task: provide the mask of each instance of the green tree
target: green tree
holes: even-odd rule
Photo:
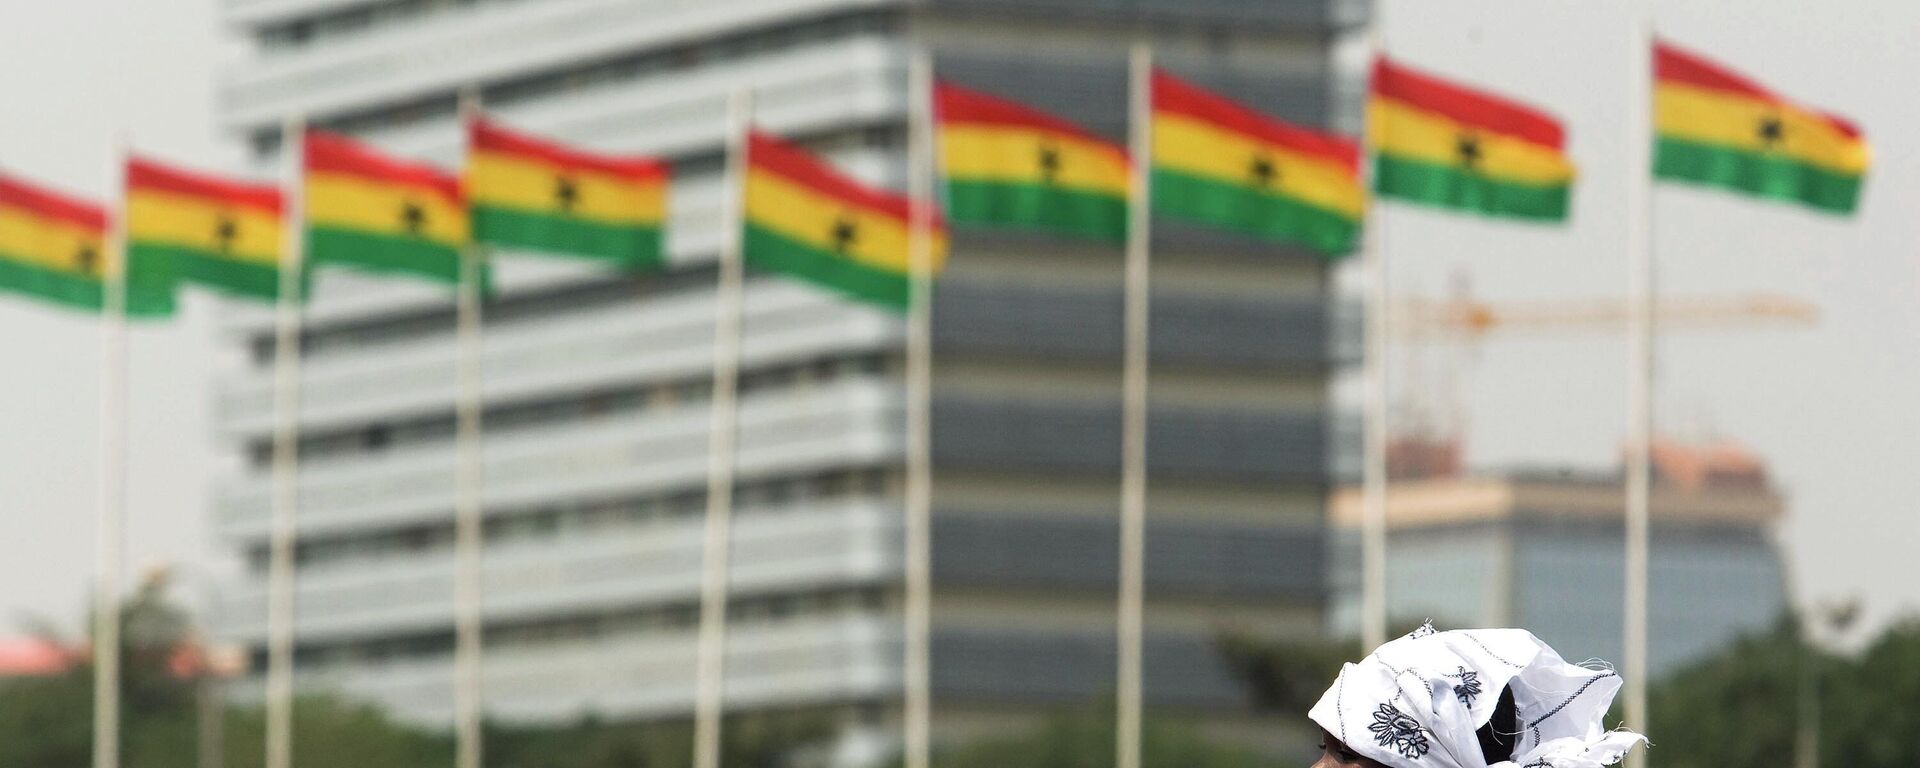
[[[192,768],[197,757],[199,672],[176,665],[188,643],[190,620],[183,610],[168,600],[166,579],[156,578],[146,581],[122,607],[123,763],[136,768]],[[0,680],[0,766],[85,766],[91,759],[93,711],[93,667],[87,658],[57,675]],[[328,698],[309,698],[296,703],[295,749],[303,768],[410,768],[451,763],[453,749],[443,736],[395,724],[377,710]],[[251,768],[264,762],[263,719],[258,710],[234,709],[227,716],[224,750],[229,768]],[[50,634],[47,640],[69,647],[80,645]]]
[[[563,726],[516,726],[493,724],[488,725],[487,762],[495,768],[685,768],[692,764],[692,730],[689,722],[633,723],[610,722],[591,717]],[[834,722],[824,714],[772,712],[730,717],[723,723],[721,763],[736,768],[781,768],[795,764],[800,755],[824,747],[837,732]]]
[[[981,740],[941,749],[932,762],[939,768],[1111,768],[1115,758],[1115,721],[1111,705],[1054,715],[1044,725],[1027,732]],[[1297,761],[1211,740],[1193,725],[1168,719],[1148,718],[1142,725],[1142,765],[1150,768],[1298,768]]]
[[[1920,617],[1893,624],[1857,655],[1838,655],[1807,647],[1796,622],[1784,619],[1769,631],[1743,638],[1723,651],[1656,682],[1650,691],[1649,763],[1657,768],[1778,768],[1795,760],[1808,662],[1817,676],[1821,765],[1851,768],[1910,768],[1920,764],[1920,659]]]

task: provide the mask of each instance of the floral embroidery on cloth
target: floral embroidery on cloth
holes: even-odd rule
[[[1404,757],[1416,759],[1425,755],[1430,749],[1430,743],[1420,725],[1411,717],[1388,704],[1382,703],[1373,715],[1374,722],[1368,727],[1375,735],[1376,744],[1391,748]]]

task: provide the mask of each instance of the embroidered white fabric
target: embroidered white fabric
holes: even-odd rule
[[[1436,631],[1429,625],[1385,644],[1357,664],[1349,664],[1309,713],[1310,718],[1359,754],[1393,768],[1596,768],[1618,762],[1645,737],[1623,729],[1608,731],[1602,721],[1622,681],[1610,667],[1572,665],[1525,629],[1488,629]],[[1519,732],[1512,760],[1487,764],[1475,732],[1490,721],[1503,688],[1512,684]]]

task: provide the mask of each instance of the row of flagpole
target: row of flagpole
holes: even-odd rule
[[[930,344],[934,160],[930,60],[920,51],[910,61],[909,197],[913,200],[907,352],[907,488],[905,514],[904,750],[907,768],[926,768],[930,761]],[[713,397],[695,693],[695,768],[719,768],[721,753],[728,563],[742,313],[742,217],[746,136],[751,124],[751,93],[742,90],[729,100],[727,185],[715,315]],[[1125,261],[1116,728],[1116,768],[1139,768],[1144,601],[1150,252],[1149,167],[1137,160],[1132,173]],[[266,767],[292,768],[292,722],[303,278],[301,229],[287,226],[275,322],[272,506],[269,567]],[[481,246],[467,246],[456,304],[455,713],[459,768],[481,767],[481,551],[484,541],[481,492]],[[112,232],[102,331],[102,477],[96,566],[95,623],[96,697],[95,768],[117,768],[119,721],[117,584],[124,555],[126,404],[126,276],[124,232]],[[1644,719],[1646,560],[1651,412],[1652,276],[1648,214],[1649,179],[1640,179],[1630,191],[1629,256],[1632,302],[1625,629],[1629,724]],[[1363,637],[1369,647],[1385,640],[1386,396],[1385,356],[1389,324],[1384,220],[1377,205],[1368,207],[1364,260],[1369,270],[1363,461]],[[1151,156],[1150,49],[1141,42],[1129,56],[1130,143],[1135,158]],[[301,179],[303,119],[285,123],[283,149],[288,179]],[[287,221],[299,221],[300,184],[288,183]],[[1648,118],[1630,122],[1640,152],[1649,151]],[[479,101],[470,91],[463,100],[462,116],[477,116]],[[1636,52],[1636,77],[1650,84],[1644,54]]]
[[[119,589],[124,561],[128,471],[128,412],[129,408],[127,294],[124,223],[117,217],[110,225],[105,258],[107,279],[103,281],[101,328],[100,433],[101,467],[92,607],[95,715],[93,739],[93,768],[118,768],[121,712],[120,623]],[[124,137],[118,143],[116,159],[123,160],[126,153]],[[125,162],[117,162],[115,172],[125,168]]]
[[[1655,43],[1650,18],[1636,3],[1632,16],[1629,68],[1631,88],[1626,119],[1631,166],[1646,172],[1629,174],[1626,214],[1628,289],[1628,416],[1625,464],[1623,647],[1622,671],[1625,676],[1625,726],[1643,732],[1647,725],[1648,616],[1651,461],[1653,418],[1652,392],[1656,351],[1654,293],[1656,288],[1652,244],[1653,71],[1648,51]],[[1645,749],[1628,753],[1628,768],[1638,768],[1645,763]]]
[[[304,238],[300,228],[288,226],[285,237],[275,310],[274,419],[271,466],[272,491],[268,589],[265,752],[265,768],[291,768],[294,646],[295,636],[295,563],[299,498],[298,482],[299,414],[301,403],[301,364],[303,353]],[[301,185],[290,180],[302,178],[305,120],[296,116],[285,123],[282,134],[283,178],[288,180],[283,200],[291,221],[297,221],[305,203]]]

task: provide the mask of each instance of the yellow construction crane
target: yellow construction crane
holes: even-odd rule
[[[1490,302],[1473,299],[1464,276],[1456,274],[1451,298],[1439,300],[1407,297],[1393,303],[1392,336],[1408,344],[1406,385],[1397,409],[1395,436],[1433,444],[1457,444],[1465,429],[1465,414],[1458,388],[1464,357],[1493,334],[1540,335],[1604,332],[1625,333],[1629,309],[1625,299],[1587,299]],[[1786,296],[1759,294],[1740,296],[1669,297],[1656,301],[1656,332],[1762,326],[1809,327],[1818,323],[1819,309],[1815,304]],[[1418,360],[1427,344],[1447,344],[1450,354],[1438,386],[1423,381]]]
[[[1404,299],[1396,305],[1393,321],[1397,335],[1413,339],[1441,336],[1463,341],[1478,341],[1496,331],[1537,332],[1624,331],[1629,307],[1624,300],[1587,299],[1562,301],[1486,302],[1463,299],[1440,300]],[[1660,331],[1720,327],[1744,327],[1771,323],[1792,326],[1812,326],[1819,320],[1818,307],[1809,302],[1776,295],[1756,295],[1728,297],[1678,297],[1659,300],[1655,308],[1656,326]]]

